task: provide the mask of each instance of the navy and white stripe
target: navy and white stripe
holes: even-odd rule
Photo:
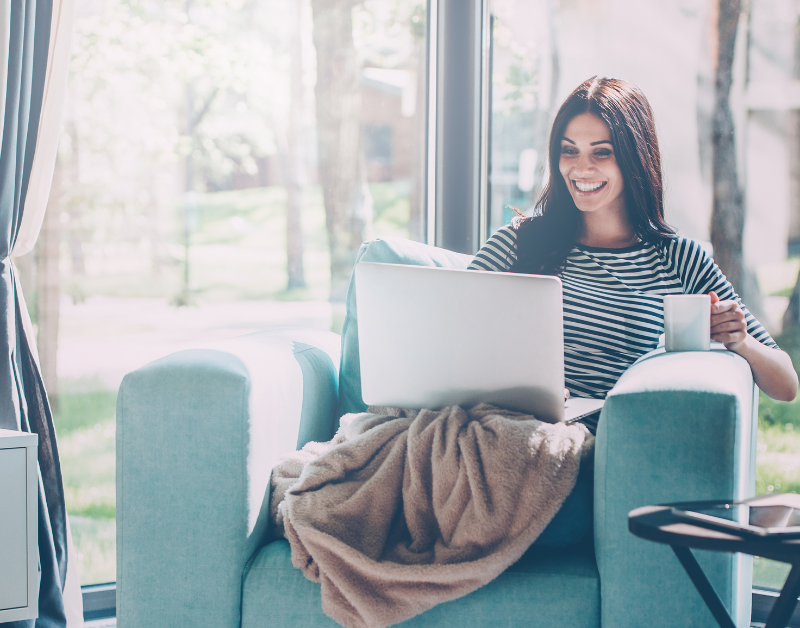
[[[624,249],[606,249],[577,245],[568,254],[564,269],[560,275],[563,288],[565,385],[575,397],[603,398],[624,372],[635,360],[656,347],[663,328],[663,296],[671,294],[704,294],[714,290],[722,300],[737,299],[745,313],[748,332],[765,345],[777,348],[777,344],[744,305],[717,265],[696,241],[684,238],[674,238],[655,243],[640,243]],[[514,229],[507,225],[494,234],[475,256],[469,268],[492,271],[508,271],[517,257],[517,238]]]

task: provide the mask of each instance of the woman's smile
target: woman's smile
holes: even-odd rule
[[[598,191],[606,185],[606,181],[600,182],[586,182],[582,181],[572,180],[572,182],[579,194],[589,194],[594,193]]]

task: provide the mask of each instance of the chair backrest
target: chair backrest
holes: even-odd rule
[[[458,253],[405,239],[388,237],[363,243],[358,253],[356,261],[403,264],[452,268],[466,268],[472,260],[472,256]],[[346,308],[346,316],[342,331],[342,346],[339,379],[339,416],[348,413],[365,411],[367,407],[361,397],[361,380],[359,354],[355,277],[353,276],[348,290]]]

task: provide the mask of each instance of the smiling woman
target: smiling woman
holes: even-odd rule
[[[651,108],[642,91],[621,79],[591,77],[576,88],[560,108],[553,123],[549,147],[550,163],[555,165],[537,203],[535,216],[518,219],[496,233],[477,254],[470,268],[488,270],[557,275],[562,281],[564,316],[564,347],[565,381],[572,396],[603,398],[624,371],[641,356],[656,348],[663,328],[663,296],[673,294],[711,294],[711,337],[748,360],[759,388],[775,399],[792,400],[797,392],[797,377],[790,360],[746,307],[711,257],[695,241],[677,236],[664,220],[661,160]]]

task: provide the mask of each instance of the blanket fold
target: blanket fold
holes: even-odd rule
[[[520,558],[551,520],[574,487],[582,457],[590,450],[594,439],[582,424],[548,424],[529,416],[483,404],[467,410],[454,406],[437,411],[370,408],[368,413],[342,416],[340,429],[330,443],[311,443],[284,458],[272,472],[271,511],[276,528],[283,531],[291,546],[293,563],[311,580],[322,583],[322,611],[347,628],[380,628],[404,621],[444,601],[461,597],[488,583]]]

